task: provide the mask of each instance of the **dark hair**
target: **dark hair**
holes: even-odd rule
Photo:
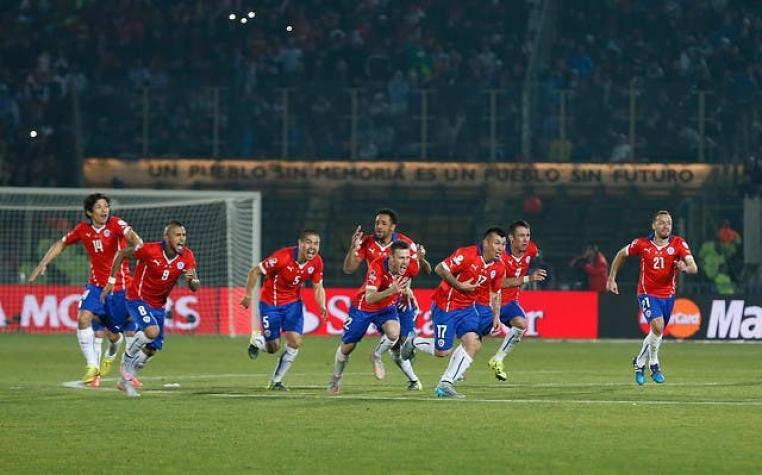
[[[506,237],[506,235],[505,231],[501,228],[496,226],[491,226],[493,227],[490,227],[485,231],[483,235],[483,239],[485,239],[491,234],[496,234],[500,237]]]
[[[410,245],[407,242],[398,240],[393,242],[390,247],[390,254],[394,254],[395,251],[399,250],[410,249]]]
[[[663,209],[658,211],[653,215],[652,222],[653,224],[659,216],[662,215],[667,215],[671,217],[671,214],[668,212],[670,211],[664,210]]]
[[[109,206],[111,205],[111,201],[109,197],[101,193],[94,193],[85,197],[83,201],[83,205],[85,213],[92,212],[95,205],[97,201],[102,199],[106,201]]]
[[[320,235],[317,230],[311,229],[304,229],[301,233],[299,237],[299,240],[304,240],[307,235],[314,235],[318,237],[319,239]]]
[[[529,230],[530,226],[528,222],[524,220],[518,220],[514,222],[509,226],[509,233],[514,236],[515,230],[519,227],[525,227]]]
[[[396,225],[398,222],[398,217],[397,213],[393,210],[389,208],[384,208],[380,209],[376,212],[376,216],[383,214],[388,215],[392,223],[392,224]]]

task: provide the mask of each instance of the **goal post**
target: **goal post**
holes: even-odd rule
[[[0,187],[0,326],[0,331],[44,332],[67,331],[76,328],[77,305],[89,273],[89,264],[86,253],[80,243],[70,246],[49,265],[46,274],[33,283],[26,282],[31,271],[54,241],[59,239],[85,217],[82,202],[86,195],[96,192],[103,193],[112,200],[111,213],[125,220],[145,242],[160,241],[167,222],[177,220],[185,225],[188,236],[187,244],[194,252],[202,288],[195,294],[179,283],[170,296],[166,331],[172,333],[221,334],[234,335],[247,333],[251,327],[252,312],[239,306],[249,269],[261,259],[261,193],[249,192],[125,189],[25,188]]]

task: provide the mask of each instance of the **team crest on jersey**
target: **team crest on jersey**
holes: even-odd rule
[[[308,267],[307,272],[308,270],[308,274],[312,274],[314,272],[314,268],[312,267]]]
[[[492,270],[494,271],[491,271],[490,276],[491,279],[494,279],[496,275],[496,271]]]
[[[103,234],[104,234],[104,237],[109,238],[111,234],[110,230],[106,229]]]
[[[185,265],[185,263],[183,262],[178,262],[177,264],[177,268],[180,270],[184,269]]]
[[[673,255],[675,253],[675,249],[671,246],[667,248],[667,252],[669,255]]]
[[[530,261],[530,256],[526,256],[525,258],[525,262],[528,264]]]

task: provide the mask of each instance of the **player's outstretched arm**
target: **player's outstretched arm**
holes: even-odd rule
[[[322,281],[321,282],[313,284],[313,292],[315,300],[318,305],[319,310],[321,319],[325,320],[327,316],[326,297],[325,290]]]
[[[38,276],[46,274],[45,273],[47,265],[57,257],[68,245],[61,240],[58,240],[52,244],[44,256],[29,276],[28,282],[33,282]]]
[[[252,297],[253,291],[262,273],[262,272],[258,264],[250,269],[247,279],[245,291],[245,294],[240,303],[241,306],[245,308],[249,308]]]
[[[111,293],[116,282],[116,275],[121,266],[122,263],[125,258],[132,258],[134,255],[135,247],[130,246],[128,248],[118,251],[115,256],[112,265],[110,274],[106,285],[101,292],[100,299],[101,302],[105,302],[107,295]]]
[[[426,248],[421,244],[417,244],[417,255],[421,270],[426,274],[431,274],[432,270],[432,267],[429,261],[425,259],[426,253]]]
[[[144,243],[141,237],[131,228],[125,236],[125,237],[129,245],[137,248],[143,245]]]
[[[618,272],[627,256],[627,246],[623,246],[617,253],[611,264],[610,270],[606,285],[606,289],[611,292],[615,294],[619,294],[618,287],[616,281],[616,277]]]
[[[361,226],[359,224],[352,236],[349,248],[345,256],[342,269],[345,274],[352,274],[357,270],[361,262],[361,260],[357,257],[356,253],[359,249],[362,243],[363,234]]]

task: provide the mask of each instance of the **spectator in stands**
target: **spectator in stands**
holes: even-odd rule
[[[602,292],[606,292],[606,281],[608,277],[609,267],[608,261],[595,244],[591,244],[586,247],[585,251],[573,258],[570,262],[570,267],[578,269],[587,276],[587,282],[586,289],[591,291]]]

